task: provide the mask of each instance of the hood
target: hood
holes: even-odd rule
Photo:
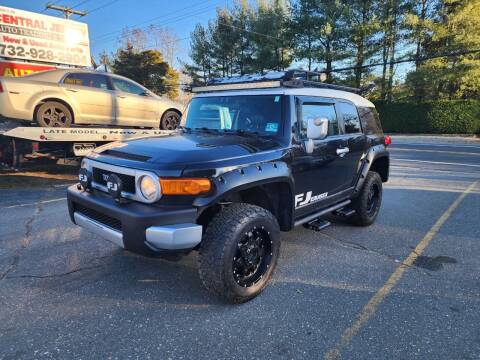
[[[183,167],[207,167],[214,168],[218,165],[228,163],[229,166],[262,161],[268,161],[265,157],[272,158],[266,154],[274,152],[282,148],[279,140],[275,139],[250,135],[225,134],[202,132],[176,132],[170,135],[145,138],[118,143],[108,144],[95,150],[96,158],[112,157],[125,160],[140,161],[160,168]]]

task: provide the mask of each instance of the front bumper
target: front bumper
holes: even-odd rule
[[[70,217],[74,223],[113,242],[118,245],[128,250],[139,253],[164,252],[184,252],[192,249],[200,243],[202,236],[202,227],[195,223],[197,212],[195,208],[149,205],[133,201],[120,204],[108,195],[102,192],[95,190],[88,192],[78,189],[76,184],[68,188],[67,197]]]

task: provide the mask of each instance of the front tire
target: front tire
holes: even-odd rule
[[[178,112],[171,110],[169,110],[163,114],[160,123],[160,129],[165,130],[175,130],[180,124],[181,116]]]
[[[35,114],[35,119],[39,126],[44,127],[70,127],[73,122],[73,115],[69,108],[63,104],[59,102],[53,101],[47,101],[40,106],[37,110]]]
[[[263,208],[253,205],[241,203],[233,204],[222,210],[214,217],[208,226],[199,250],[199,274],[204,286],[210,291],[229,303],[243,303],[257,296],[267,285],[275,269],[279,255],[280,247],[280,232],[277,220],[270,212]]]
[[[367,173],[367,175],[361,191],[359,195],[352,203],[352,207],[355,211],[355,214],[351,217],[351,221],[355,224],[361,226],[369,226],[374,222],[379,212],[382,200],[382,194],[383,190],[381,177],[378,173],[371,171]]]

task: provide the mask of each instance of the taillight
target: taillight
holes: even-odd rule
[[[389,135],[385,136],[384,137],[384,145],[387,146],[391,145],[392,141],[392,140],[391,136],[387,136]]]

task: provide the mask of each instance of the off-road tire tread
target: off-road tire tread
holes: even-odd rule
[[[222,260],[231,242],[235,237],[236,230],[240,224],[245,224],[260,216],[270,218],[278,227],[278,222],[271,212],[259,206],[243,203],[235,203],[225,208],[215,215],[209,224],[204,235],[199,249],[198,264],[200,278],[204,286],[210,291],[219,297],[230,303],[240,303],[248,301],[250,298],[239,297],[228,289],[222,280],[223,267]],[[267,286],[269,281],[266,281],[260,290],[260,292]],[[274,263],[269,265],[275,268],[277,258],[273,258]]]

